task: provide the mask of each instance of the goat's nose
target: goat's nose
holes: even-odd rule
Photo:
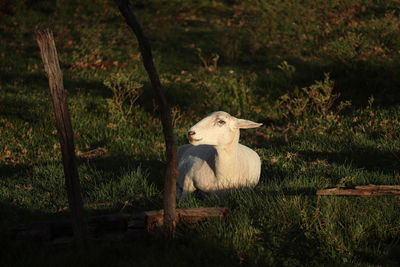
[[[189,131],[188,134],[188,136],[191,136],[196,134],[196,132],[194,131]]]

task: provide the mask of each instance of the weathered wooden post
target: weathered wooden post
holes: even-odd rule
[[[52,96],[53,104],[56,120],[56,124],[60,141],[61,147],[67,193],[68,197],[69,205],[72,215],[74,237],[78,246],[82,247],[86,247],[87,226],[84,213],[81,191],[76,162],[73,134],[67,102],[68,93],[63,86],[63,76],[59,64],[58,57],[52,32],[47,29],[37,31],[37,39],[46,74],[48,78],[50,90]]]
[[[176,139],[173,133],[173,129],[171,119],[171,113],[157,72],[153,62],[152,54],[150,45],[144,35],[140,25],[137,21],[128,0],[115,0],[122,14],[126,18],[126,23],[130,26],[137,38],[143,61],[144,66],[148,74],[151,81],[152,87],[155,93],[161,116],[164,136],[166,143],[166,150],[167,166],[164,191],[164,225],[166,232],[173,235],[176,223],[176,183],[178,174],[177,170]]]

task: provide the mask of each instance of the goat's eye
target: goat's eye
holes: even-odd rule
[[[220,127],[221,126],[225,124],[226,122],[223,120],[218,120],[217,123]]]

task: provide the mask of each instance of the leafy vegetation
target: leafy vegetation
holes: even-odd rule
[[[80,266],[173,265],[249,265],[284,266],[310,265],[393,266],[400,263],[400,197],[317,197],[315,193],[318,188],[372,184],[399,184],[400,149],[400,95],[398,89],[400,82],[400,5],[396,0],[374,1],[253,1],[218,0],[212,1],[134,1],[134,9],[151,43],[156,64],[171,105],[176,135],[180,144],[186,143],[186,130],[198,119],[215,110],[224,110],[232,114],[264,123],[262,128],[242,132],[241,142],[254,148],[262,158],[262,174],[260,184],[253,189],[235,190],[223,198],[198,199],[194,196],[178,203],[178,207],[227,206],[233,213],[228,220],[211,220],[191,228],[179,227],[175,241],[146,238],[133,242],[95,243],[85,255],[79,255],[71,248],[8,240],[7,229],[19,223],[48,219],[61,219],[69,216],[63,178],[60,150],[49,91],[34,33],[35,29],[49,27],[53,30],[64,76],[65,87],[69,92],[69,103],[85,203],[111,203],[86,207],[89,215],[123,211],[160,209],[162,205],[165,148],[158,114],[147,75],[143,69],[137,43],[112,1],[26,1],[4,1],[0,2],[0,77],[0,228],[1,242],[0,265]]]

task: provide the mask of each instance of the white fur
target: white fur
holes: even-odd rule
[[[178,148],[178,170],[177,193],[178,198],[184,198],[190,193],[196,190],[203,192],[219,193],[229,189],[247,186],[255,186],[259,181],[261,169],[261,161],[257,153],[251,149],[238,143],[241,129],[258,127],[263,124],[236,118],[223,111],[218,111],[210,114],[189,129],[188,134],[189,143]]]

